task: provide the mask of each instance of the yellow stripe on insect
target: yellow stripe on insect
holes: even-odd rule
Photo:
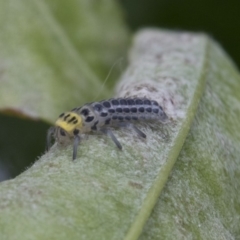
[[[63,129],[67,132],[69,133],[74,131],[76,129],[80,129],[82,126],[82,120],[81,115],[80,117],[77,113],[71,112],[67,112],[69,113],[65,113],[64,116],[58,118],[58,119],[55,124],[57,126]]]

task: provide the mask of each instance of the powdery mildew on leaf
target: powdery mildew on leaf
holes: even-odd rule
[[[198,57],[201,51],[199,36],[188,33],[179,34],[177,33],[166,34],[157,32],[153,30],[148,30],[138,33],[135,42],[134,48],[132,49],[129,57],[130,61],[130,65],[123,77],[117,88],[118,96],[123,97],[145,97],[159,102],[159,103],[164,109],[169,117],[173,119],[181,118],[185,117],[187,105],[187,93],[192,87],[193,81],[190,80],[194,77],[196,68],[201,67],[202,62],[200,61]],[[186,72],[180,71],[179,66],[183,67]],[[177,48],[178,45],[182,47]]]
[[[72,239],[84,238],[89,239],[118,239],[137,239],[156,202],[173,166],[183,144],[194,115],[204,87],[203,71],[205,64],[208,41],[204,35],[197,35],[154,30],[145,30],[136,35],[130,59],[129,67],[123,76],[119,84],[116,96],[148,97],[159,102],[170,117],[170,121],[166,124],[139,124],[139,128],[147,135],[147,140],[138,139],[135,134],[127,130],[114,130],[115,135],[123,145],[123,150],[119,151],[107,137],[93,135],[89,135],[80,144],[76,161],[72,162],[72,146],[61,149],[56,146],[48,153],[43,156],[27,171],[13,181],[7,182],[1,187],[0,204],[7,203],[8,207],[3,207],[1,214],[3,220],[0,224],[7,236],[14,235],[12,226],[16,225],[15,229],[23,229],[21,237],[39,235],[41,240],[53,237],[60,239],[66,239],[66,235]],[[19,205],[22,209],[9,207],[12,205]],[[11,217],[18,213],[18,219]],[[28,232],[23,228],[28,226]],[[45,229],[39,233],[38,229]],[[11,226],[6,223],[11,222]],[[37,223],[33,220],[38,219]]]
[[[240,115],[240,78],[239,74],[219,46],[212,43],[209,49],[209,59],[206,71],[206,76],[207,84],[191,129],[168,182],[165,187],[151,216],[148,221],[140,238],[141,240],[182,239],[211,239],[213,240],[224,239],[228,240],[240,238],[239,225],[240,227],[240,200],[239,196],[240,192],[240,183],[239,179],[240,173],[240,127],[239,123]]]

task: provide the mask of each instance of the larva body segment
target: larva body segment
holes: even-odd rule
[[[83,128],[83,132],[93,131],[97,131],[104,126],[111,126],[118,125],[119,122],[132,122],[148,120],[159,120],[160,122],[164,122],[167,120],[167,116],[160,105],[156,101],[148,100],[149,99],[131,98],[125,99],[123,98],[118,99],[111,99],[93,103],[87,104],[80,108],[73,109],[73,112],[83,116],[84,120],[85,131]]]
[[[151,120],[158,121],[162,123],[166,122],[168,118],[160,105],[155,101],[144,98],[120,98],[116,99],[111,99],[98,102],[88,103],[81,107],[75,108],[68,112],[61,114],[55,124],[55,128],[51,129],[48,134],[48,144],[50,141],[49,139],[52,134],[58,143],[63,144],[68,140],[74,139],[74,150],[73,159],[76,159],[77,147],[81,133],[88,133],[92,131],[97,131],[110,136],[118,148],[121,149],[121,145],[113,134],[109,127],[109,126],[128,127],[136,131],[139,136],[146,137],[146,135],[137,128],[133,123],[137,121],[147,121]]]

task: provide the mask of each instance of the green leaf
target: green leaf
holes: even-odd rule
[[[190,131],[168,181],[148,221],[140,238],[142,240],[149,239],[153,240],[166,239],[240,239],[240,197],[239,199],[240,191],[240,126],[239,122],[240,116],[240,78],[239,73],[236,68],[223,51],[215,42],[211,41],[207,57],[207,65],[205,69],[206,87],[193,123]]]
[[[125,56],[125,50],[128,39],[128,32],[122,21],[121,14],[115,1],[108,0],[96,1],[83,1],[79,0],[61,1],[40,1],[36,0],[28,1],[9,0],[0,2],[0,77],[1,81],[0,96],[0,110],[33,118],[40,118],[52,122],[62,111],[82,104],[87,101],[91,101],[96,97],[101,98],[111,95],[108,87],[113,85],[111,80],[101,88],[103,82],[114,63]]]
[[[175,162],[187,135],[205,85],[210,40],[204,35],[147,30],[136,35],[130,58],[130,63],[118,86],[117,95],[124,97],[132,96],[147,97],[158,101],[165,110],[169,117],[169,122],[164,125],[160,123],[150,124],[140,124],[139,126],[147,136],[146,140],[138,139],[134,133],[124,130],[118,130],[114,131],[123,146],[123,151],[119,151],[109,139],[102,136],[92,135],[85,137],[78,149],[78,157],[74,163],[71,159],[72,153],[72,146],[61,148],[56,144],[30,168],[15,179],[1,184],[0,189],[0,207],[1,211],[0,224],[1,239],[97,239],[137,239],[153,208]]]

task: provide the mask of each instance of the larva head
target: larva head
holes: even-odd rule
[[[74,112],[65,112],[67,113],[62,113],[57,120],[55,124],[55,126],[60,128],[64,130],[66,132],[71,136],[75,135],[77,133],[81,130],[82,126],[82,117],[76,113]]]
[[[74,137],[78,142],[79,138],[78,133],[81,131],[82,127],[82,117],[76,113],[74,112],[65,112],[67,113],[62,113],[57,120],[54,127],[52,127],[48,130],[47,137],[47,150],[49,150],[52,144],[52,137],[61,145],[66,145],[72,141]]]

